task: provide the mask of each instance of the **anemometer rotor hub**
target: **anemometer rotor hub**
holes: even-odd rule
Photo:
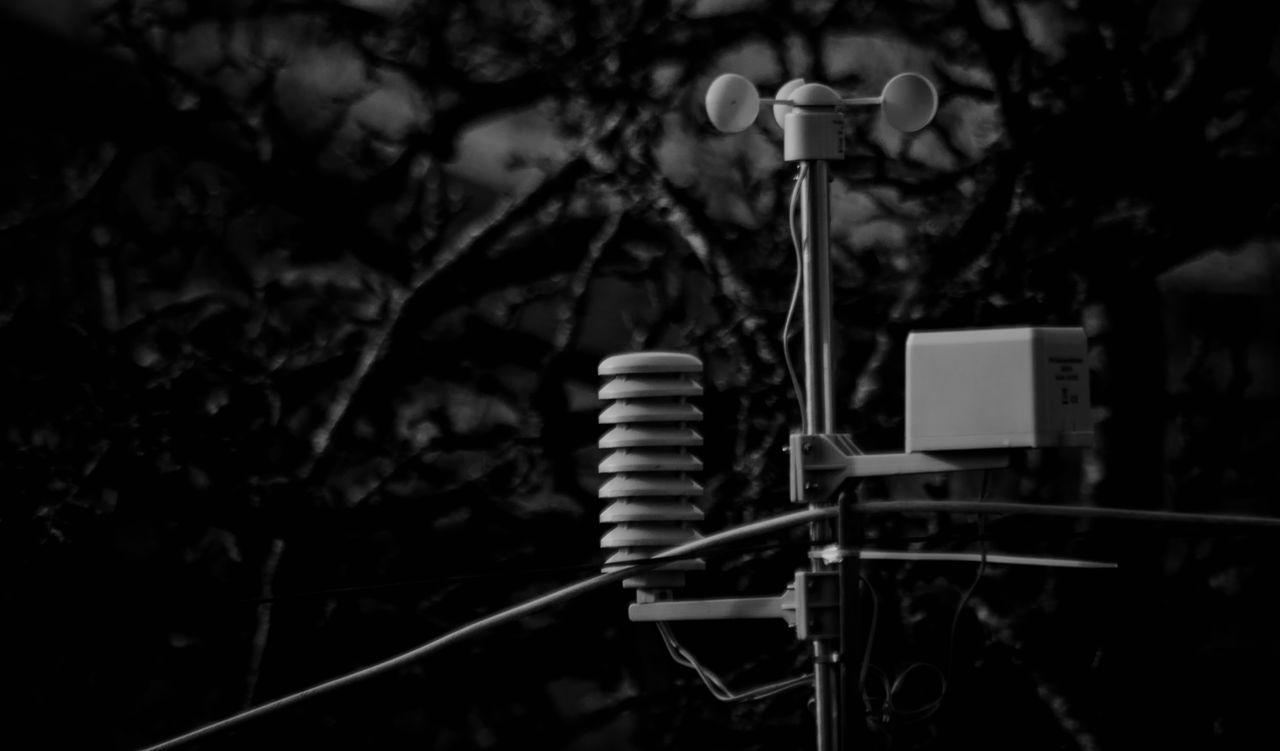
[[[794,106],[784,119],[784,159],[788,162],[822,160],[841,160],[845,154],[845,126],[843,116],[832,107],[818,107]]]
[[[839,94],[829,87],[818,83],[808,83],[797,87],[790,95],[790,102],[793,106],[804,107],[838,107],[843,103]]]

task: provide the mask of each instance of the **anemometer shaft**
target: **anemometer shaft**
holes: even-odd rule
[[[830,256],[829,161],[844,158],[844,118],[837,109],[839,98],[832,92],[830,106],[796,106],[785,115],[784,158],[789,162],[801,162],[803,168],[802,203],[802,298],[804,333],[805,434],[835,434],[832,335],[832,293]],[[814,666],[814,699],[817,751],[841,751],[840,705],[850,703],[839,696],[841,680],[839,629],[832,631],[820,628],[812,631]],[[834,580],[843,565],[833,565],[818,557],[812,558],[809,577],[815,582]],[[830,522],[817,522],[810,526],[811,542],[818,547],[834,540]],[[834,498],[814,498],[810,508],[830,505]]]

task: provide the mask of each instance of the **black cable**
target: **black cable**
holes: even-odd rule
[[[808,433],[806,402],[803,388],[797,376],[792,358],[789,339],[791,326],[796,310],[802,286],[803,272],[803,251],[796,225],[796,217],[801,189],[808,172],[808,162],[801,162],[791,196],[789,211],[789,228],[796,259],[796,272],[793,291],[783,329],[781,340],[785,365],[791,380],[799,406],[801,433]]]
[[[717,699],[724,702],[732,702],[763,699],[788,690],[810,684],[811,675],[807,673],[740,691],[734,691],[728,688],[723,679],[696,659],[692,653],[678,642],[667,623],[658,622],[658,630],[671,657],[677,664],[695,671],[711,694]]]
[[[984,533],[971,537],[967,535],[967,530],[1016,519],[1022,513],[1038,515],[1110,519],[1133,521],[1175,522],[1270,527],[1280,526],[1280,519],[1266,517],[1143,511],[1119,508],[1060,506],[992,502],[986,504],[986,513],[965,501],[871,501],[861,503],[856,510],[864,513],[907,512],[911,511],[977,513],[981,519],[970,525],[963,525],[947,533],[878,538],[873,541],[884,544],[921,542],[932,543],[966,541],[990,542],[993,538]],[[453,574],[442,576],[324,588],[286,593],[264,598],[228,599],[235,603],[255,606],[311,597],[357,594],[382,590],[493,579],[527,579],[550,575],[578,573],[602,569],[603,561],[554,567],[506,569]],[[808,548],[808,541],[789,541],[752,546],[727,548],[710,553],[677,557],[671,560],[680,560],[743,554],[788,548]],[[1037,536],[1036,540],[1066,540],[1087,537],[1091,532],[1075,530],[1060,534]],[[1161,532],[1161,536],[1167,538],[1198,537],[1200,533],[1175,533]],[[191,593],[185,590],[181,592],[156,594],[167,599]],[[1018,540],[1028,540],[1024,534]]]
[[[326,588],[288,593],[266,598],[246,598],[237,602],[248,605],[257,605],[318,596],[349,595],[383,590],[496,579],[515,580],[537,578],[550,575],[582,573],[601,570],[606,563],[600,561],[588,563],[528,569],[515,568],[454,574],[443,576]],[[695,554],[674,557],[668,560],[691,560],[754,553],[789,548],[802,548],[810,546],[808,542],[799,540],[759,545],[730,547],[713,551],[708,554]]]
[[[878,595],[873,585],[866,576],[860,574],[860,579],[866,587],[872,598],[872,613],[868,636],[866,641],[862,663],[859,672],[858,688],[860,697],[866,702],[865,684],[868,672],[870,668],[874,641],[878,629],[879,609],[879,602]]]
[[[988,542],[985,528],[986,514],[980,514],[977,521],[980,550],[980,559],[974,578],[963,594],[954,613],[948,636],[947,663],[945,672],[929,662],[914,662],[898,673],[890,684],[885,677],[886,687],[881,719],[886,723],[896,720],[912,723],[924,721],[935,714],[941,707],[950,687],[955,636],[960,618],[973,594],[984,576],[987,564]],[[902,709],[896,705],[894,698],[912,672],[922,668],[928,668],[936,672],[940,686],[937,697],[914,709]],[[978,499],[979,504],[985,501],[990,474],[988,470],[983,472]],[[864,689],[864,701],[869,701]]]
[[[959,620],[969,601],[980,582],[986,570],[988,547],[984,532],[985,515],[981,515],[978,520],[981,558],[973,580],[964,593],[958,605],[953,618],[948,639],[948,652],[946,676],[944,683],[944,689],[951,676],[955,634],[957,630]],[[985,500],[990,472],[984,470],[979,495],[979,502]]]

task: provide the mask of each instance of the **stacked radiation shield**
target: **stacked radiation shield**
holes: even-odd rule
[[[598,494],[608,504],[601,514],[601,522],[612,527],[602,538],[601,545],[609,554],[603,570],[615,570],[629,562],[650,557],[661,550],[700,538],[693,526],[704,514],[693,502],[704,490],[693,477],[703,466],[695,452],[703,441],[696,428],[703,414],[692,401],[702,395],[700,379],[702,364],[698,357],[674,352],[646,352],[617,355],[601,361],[598,371],[603,383],[598,395],[604,406],[598,422],[611,427],[598,442],[603,457],[598,470],[606,478]],[[645,591],[664,590],[684,585],[686,572],[706,567],[702,560],[681,560],[624,580],[624,587]]]

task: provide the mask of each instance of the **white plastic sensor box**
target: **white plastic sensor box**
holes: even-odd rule
[[[1093,437],[1085,336],[1082,329],[1059,327],[1022,327],[916,332],[909,334],[906,346],[906,412],[905,447],[906,452],[1093,445]]]

